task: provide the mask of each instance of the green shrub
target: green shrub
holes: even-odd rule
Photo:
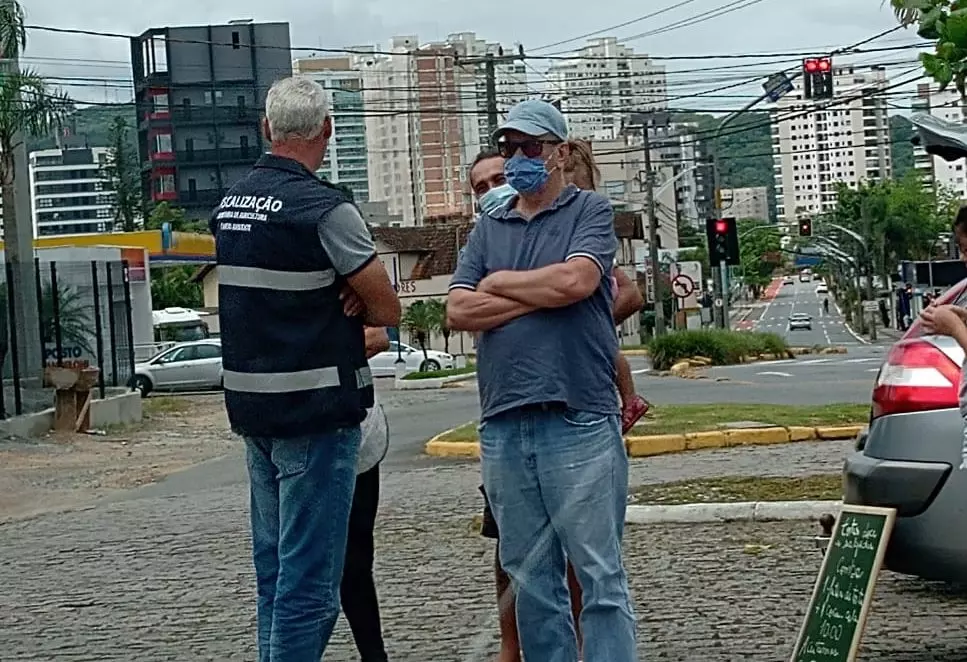
[[[752,357],[764,354],[784,354],[789,348],[781,336],[771,333],[729,331],[716,329],[676,331],[653,339],[648,347],[654,369],[666,370],[679,361],[697,356],[707,357],[715,365],[725,365],[739,363],[746,357]]]

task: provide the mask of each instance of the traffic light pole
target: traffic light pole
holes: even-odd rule
[[[488,135],[493,135],[498,126],[499,120],[496,85],[496,65],[505,64],[524,59],[523,46],[519,46],[517,55],[504,55],[501,48],[498,54],[488,53],[482,57],[454,57],[455,66],[484,64],[485,88],[486,107],[488,126]]]

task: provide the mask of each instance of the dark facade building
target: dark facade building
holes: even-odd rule
[[[139,148],[145,199],[156,203],[164,201],[185,209],[190,218],[206,218],[228,188],[241,178],[265,150],[260,124],[267,90],[278,79],[293,74],[288,23],[260,23],[239,20],[222,26],[152,28],[130,42],[138,119]]]

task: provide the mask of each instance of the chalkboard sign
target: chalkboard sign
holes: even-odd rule
[[[829,543],[794,651],[792,662],[852,662],[856,656],[872,597],[873,591],[895,520],[896,511],[892,509],[844,505]]]

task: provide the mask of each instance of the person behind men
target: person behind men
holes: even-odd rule
[[[506,182],[504,171],[504,159],[496,149],[485,149],[477,155],[469,170],[470,187],[483,213],[490,213],[509,203],[516,193]],[[495,548],[495,579],[501,644],[498,662],[520,662],[520,640],[517,626],[513,592],[506,572],[501,565],[499,545]],[[623,276],[613,280],[612,285],[617,288],[613,314],[616,324],[620,324],[643,307],[643,299],[636,285],[619,270],[613,270]],[[597,169],[588,151],[578,156],[572,153],[565,171],[570,182],[586,190],[594,190]],[[579,650],[581,646],[580,620],[582,593],[572,565],[568,563],[568,586]],[[481,536],[499,541],[499,530],[488,502],[485,490],[481,487],[484,498]],[[570,140],[572,151],[576,145],[588,145],[582,141]],[[620,365],[618,371],[619,394],[622,392]],[[635,418],[630,424],[624,423],[629,428],[639,419]],[[617,361],[625,358],[619,352]]]
[[[627,662],[636,660],[635,623],[621,551],[628,478],[628,462],[621,434],[615,364],[618,349],[612,314],[611,270],[617,248],[611,204],[604,196],[567,184],[563,171],[569,156],[566,122],[559,110],[544,101],[530,100],[514,106],[495,135],[509,185],[518,193],[509,203],[479,217],[450,285],[447,310],[450,329],[481,333],[478,348],[478,379],[481,404],[480,446],[483,482],[500,534],[500,561],[517,588],[517,620],[523,657],[530,662],[570,662],[578,658],[576,634],[565,588],[566,563],[570,560],[583,590],[581,622],[584,659],[590,662]]]
[[[650,405],[644,398],[637,394],[630,365],[626,357],[619,351],[616,358],[617,384],[622,406],[622,433],[627,434],[642,417],[649,411]],[[565,174],[569,182],[584,190],[596,191],[600,181],[601,173],[594,160],[590,144],[583,140],[573,139],[568,142],[570,150],[570,157],[565,169]],[[615,297],[614,316],[616,325],[620,325],[632,315],[640,311],[644,304],[644,298],[638,288],[622,269],[612,268],[612,275]]]
[[[374,530],[379,498],[379,465],[388,450],[388,424],[385,413],[374,392],[374,406],[369,409],[361,427],[361,441],[357,466],[357,475],[349,522],[345,563],[340,588],[342,608],[351,629],[361,662],[388,662],[382,631],[378,599],[373,575],[374,553]],[[390,347],[386,329],[367,327],[365,331],[366,353],[368,359]]]
[[[401,307],[363,219],[347,197],[316,177],[333,130],[324,88],[307,78],[293,77],[277,81],[268,92],[263,132],[272,149],[229,191],[212,214],[211,229],[216,241],[225,399],[231,428],[245,440],[250,481],[251,524],[257,589],[257,631],[260,662],[301,662],[321,659],[339,612],[339,593],[356,472],[361,422],[374,402],[372,378],[367,364],[363,326],[396,326]]]

